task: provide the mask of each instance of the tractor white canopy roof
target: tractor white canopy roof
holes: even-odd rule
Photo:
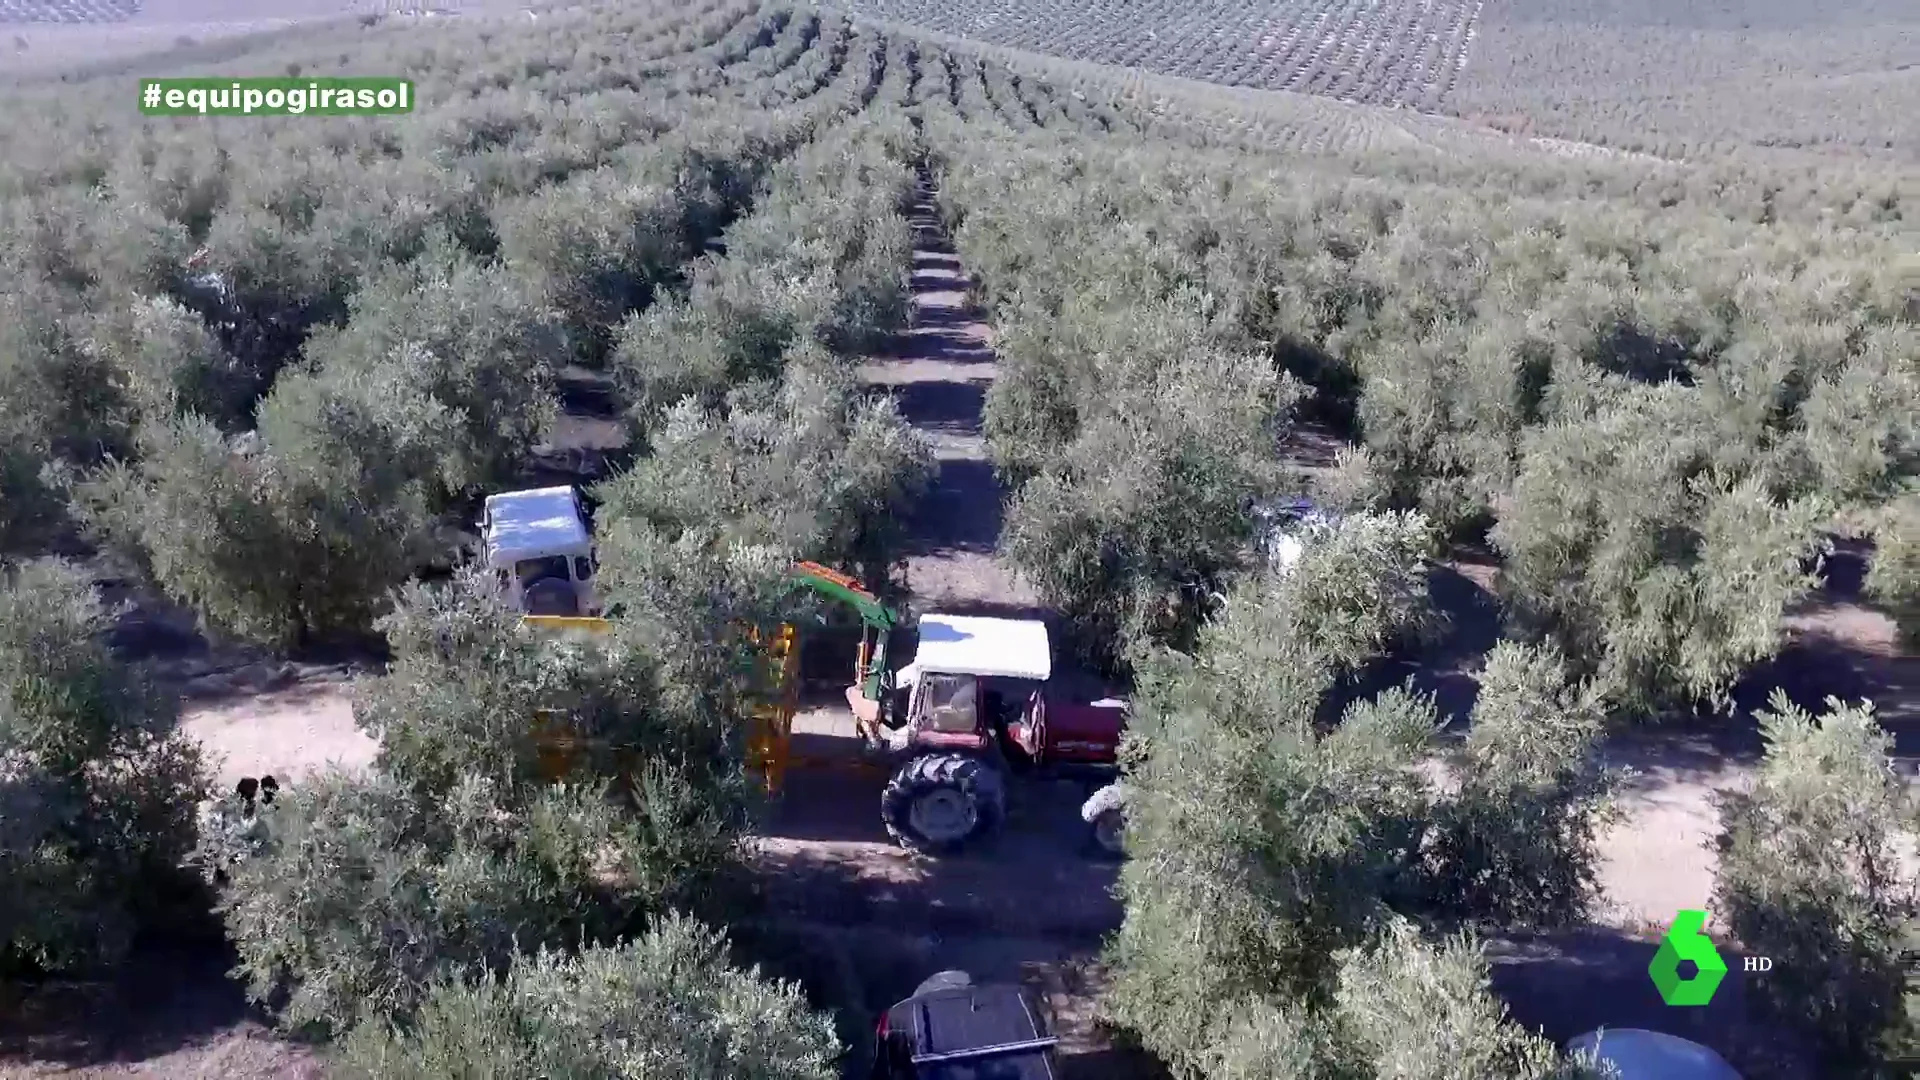
[[[1040,621],[930,614],[920,617],[918,647],[914,662],[902,674],[901,683],[908,686],[921,672],[975,675],[1044,681],[1051,676],[1051,650],[1047,627]]]
[[[492,495],[485,500],[485,539],[489,567],[506,568],[523,559],[555,555],[585,555],[591,552],[591,538],[581,517],[575,494],[570,486],[558,486]]]

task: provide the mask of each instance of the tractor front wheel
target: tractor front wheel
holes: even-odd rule
[[[1124,811],[1118,808],[1112,808],[1103,811],[1094,818],[1089,827],[1090,837],[1095,852],[1105,858],[1119,859],[1125,856],[1125,826]]]
[[[948,854],[997,828],[1005,814],[1005,790],[998,770],[989,762],[961,754],[929,754],[913,759],[899,769],[890,780],[881,798],[882,820],[889,834],[902,846],[925,854]]]

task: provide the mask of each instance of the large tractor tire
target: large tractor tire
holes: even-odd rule
[[[1125,857],[1125,789],[1115,782],[1099,789],[1083,805],[1081,812],[1083,820],[1087,822],[1089,844],[1094,853],[1102,858],[1119,859]]]
[[[881,798],[882,820],[889,834],[903,847],[925,854],[948,854],[995,830],[1005,817],[1005,790],[1001,775],[991,763],[967,755],[934,753],[917,757],[900,768],[890,780]]]
[[[574,617],[581,613],[578,594],[570,583],[561,579],[549,577],[535,580],[526,584],[522,591],[526,612],[533,615]]]

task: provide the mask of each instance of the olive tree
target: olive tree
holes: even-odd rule
[[[846,365],[815,343],[785,353],[779,380],[756,380],[734,388],[716,408],[689,397],[665,413],[649,456],[603,487],[605,517],[646,523],[668,538],[692,529],[706,529],[740,543],[777,546],[793,555],[855,568],[877,587],[888,580],[903,543],[902,519],[933,476],[931,448],[906,423],[891,399],[863,396]]]
[[[1875,531],[1875,548],[1865,585],[1867,594],[1890,611],[1901,639],[1909,648],[1920,647],[1920,495],[1908,495],[1887,507]]]
[[[100,537],[146,567],[163,590],[227,633],[272,645],[302,646],[331,637],[365,634],[395,588],[435,552],[429,477],[451,418],[436,402],[410,395],[399,371],[301,373],[285,378],[260,406],[259,430],[231,439],[197,415],[143,427],[140,461],[112,464],[81,487],[86,518]]]
[[[0,403],[0,560],[24,554],[38,554],[67,515],[59,469],[49,463],[43,438]]]
[[[1184,1076],[1444,1076],[1451,1063],[1415,1054],[1390,1034],[1406,1018],[1367,998],[1396,966],[1404,977],[1391,992],[1407,1002],[1433,990],[1414,971],[1444,971],[1457,1017],[1405,1026],[1442,1046],[1454,1026],[1476,1033],[1461,1062],[1506,1062],[1520,1075],[1556,1076],[1548,1048],[1510,1028],[1486,995],[1484,967],[1449,945],[1433,961],[1395,920],[1437,931],[1464,924],[1559,923],[1582,916],[1593,893],[1594,847],[1605,784],[1591,754],[1599,718],[1592,687],[1573,685],[1552,652],[1508,643],[1495,650],[1456,785],[1434,785],[1420,768],[1440,719],[1431,699],[1399,688],[1350,703],[1331,726],[1319,722],[1324,702],[1349,673],[1431,620],[1424,580],[1432,528],[1418,515],[1360,513],[1336,523],[1291,565],[1244,578],[1229,588],[1191,654],[1152,650],[1138,660],[1134,712],[1122,753],[1129,786],[1129,859],[1119,879],[1126,917],[1109,949],[1117,973],[1107,1003],[1112,1016]],[[1369,967],[1368,956],[1402,951]]]
[[[1913,875],[1903,864],[1899,833],[1916,820],[1912,800],[1888,756],[1891,740],[1868,703],[1850,705],[1829,698],[1825,713],[1816,717],[1777,693],[1759,718],[1766,751],[1750,788],[1723,796],[1715,906],[1732,936],[1753,953],[1773,959],[1773,974],[1752,984],[1757,1004],[1768,1021],[1809,1036],[1821,1061],[1838,1074],[1869,1076],[1912,1043],[1914,1032],[1906,1012],[1903,950],[1915,918],[1920,916]]]
[[[356,721],[382,745],[369,778],[329,777],[298,786],[274,805],[263,836],[250,838],[239,861],[209,850],[209,865],[231,865],[221,906],[253,994],[267,1000],[283,994],[285,1024],[335,1034],[374,1016],[406,1020],[435,981],[472,979],[534,949],[611,942],[647,919],[672,910],[709,911],[727,899],[727,873],[750,808],[738,697],[747,644],[728,624],[755,620],[767,570],[747,556],[686,563],[659,593],[639,593],[622,543],[604,548],[607,596],[624,611],[611,639],[546,639],[522,624],[482,573],[467,573],[447,587],[410,586],[382,625],[395,655],[388,671],[357,690]],[[541,737],[549,732],[579,741],[573,753]],[[688,640],[697,625],[708,640]]]
[[[1605,715],[1593,686],[1573,683],[1560,656],[1553,648],[1502,642],[1495,646],[1482,669],[1468,737],[1456,763],[1459,786],[1450,798],[1438,802],[1423,847],[1430,878],[1425,905],[1432,913],[1456,920],[1504,925],[1563,925],[1584,917],[1599,894],[1599,832],[1612,819],[1611,774],[1597,766],[1595,751]]]
[[[155,915],[193,842],[193,809],[207,781],[198,747],[176,730],[177,702],[110,654],[101,639],[109,621],[86,574],[70,564],[39,560],[10,570],[0,588],[0,974],[75,970],[113,963],[126,951],[142,921]]]
[[[136,297],[95,318],[89,347],[102,353],[142,419],[162,422],[186,414],[198,415],[229,431],[244,429],[259,389],[259,378],[234,358],[196,312],[168,297]]]
[[[1433,728],[1423,702],[1399,692],[1353,706],[1339,729],[1322,736],[1313,715],[1342,668],[1359,662],[1424,614],[1425,597],[1376,591],[1346,575],[1340,554],[1310,547],[1290,573],[1251,577],[1228,591],[1217,618],[1201,630],[1194,654],[1158,651],[1135,663],[1138,684],[1122,757],[1129,780],[1128,860],[1119,884],[1127,915],[1110,948],[1117,972],[1109,1004],[1116,1020],[1139,1033],[1148,1047],[1189,1075],[1207,1075],[1210,1049],[1231,1012],[1222,1002],[1270,998],[1281,1009],[1311,1010],[1325,1005],[1335,984],[1336,952],[1365,942],[1387,912],[1382,896],[1400,888],[1426,796],[1410,765]],[[1360,547],[1380,523],[1351,518],[1339,528]],[[1339,588],[1349,589],[1338,607],[1300,602],[1312,591]],[[1419,554],[1400,552],[1400,563],[1376,568],[1390,576],[1419,572]],[[1196,924],[1190,914],[1204,906],[1210,917]]]
[[[828,1019],[810,1011],[799,988],[730,965],[725,936],[685,918],[662,918],[633,941],[572,953],[543,950],[491,980],[436,982],[407,1026],[376,1019],[356,1027],[341,1044],[332,1075],[345,1080],[443,1080],[480,1074],[507,1076],[685,1077],[689,1080],[829,1080],[836,1075],[837,1040]]]
[[[1761,476],[1720,471],[1711,461],[1719,446],[1707,416],[1682,388],[1671,385],[1600,397],[1588,418],[1551,423],[1528,433],[1517,479],[1502,504],[1491,538],[1504,556],[1502,591],[1521,630],[1548,633],[1601,684],[1613,704],[1634,711],[1722,696],[1749,665],[1773,656],[1783,641],[1782,614],[1815,586],[1810,566],[1831,508],[1821,497],[1779,500]]]
[[[433,982],[504,966],[521,950],[611,941],[635,919],[656,910],[677,881],[653,872],[651,822],[610,808],[603,785],[547,787],[512,798],[489,779],[469,775],[438,796],[412,791],[397,778],[378,772],[368,778],[323,773],[279,794],[244,858],[229,862],[219,907],[239,956],[238,971],[254,999],[276,1004],[285,1027],[317,1035],[337,1034],[361,1021],[384,1016],[407,1017]]]
[[[598,360],[609,345],[611,331],[627,313],[645,305],[689,254],[683,229],[684,207],[679,194],[667,183],[631,183],[613,167],[600,167],[496,208],[495,223],[505,268],[563,314],[571,353],[582,360]]]
[[[1106,335],[1079,390],[1088,396],[1067,439],[1057,446],[1025,442],[1034,417],[1015,389],[996,390],[989,416],[1003,470],[1015,467],[1007,455],[1036,464],[1009,504],[1003,550],[1044,599],[1077,620],[1093,640],[1112,642],[1137,634],[1176,645],[1188,644],[1228,574],[1246,566],[1254,537],[1250,504],[1280,492],[1288,483],[1273,448],[1298,389],[1257,357],[1223,351],[1208,342],[1196,311],[1171,302],[1142,311],[1107,312],[1094,332]]]
[[[1347,953],[1343,958],[1335,1003],[1336,1024],[1348,1057],[1359,1062],[1353,1074],[1385,1080],[1459,1080],[1495,1076],[1526,1080],[1601,1080],[1605,1071],[1562,1057],[1552,1042],[1513,1023],[1488,986],[1488,965],[1479,944],[1469,937],[1449,937],[1437,942],[1428,941],[1410,921],[1395,918],[1375,941]]]
[[[306,344],[305,355],[325,375],[380,378],[383,390],[444,408],[446,427],[431,433],[437,440],[434,471],[441,502],[503,481],[511,476],[554,419],[553,380],[564,353],[559,321],[528,282],[501,267],[476,265],[441,234],[435,234],[426,252],[407,263],[383,268],[354,295],[345,326],[318,329]]]

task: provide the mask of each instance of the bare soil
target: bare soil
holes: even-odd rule
[[[37,987],[0,1009],[0,1076],[12,1080],[54,1078],[105,1080],[138,1077],[191,1078],[203,1080],[320,1080],[321,1061],[313,1049],[276,1036],[265,1017],[248,1005],[238,984],[226,977],[230,955],[215,943],[189,941],[145,946],[111,978],[93,982],[68,982]]]

